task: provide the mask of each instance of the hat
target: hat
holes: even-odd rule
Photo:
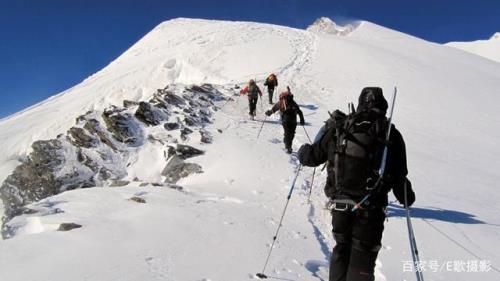
[[[384,98],[382,89],[379,87],[367,87],[362,90],[358,101],[358,105],[356,110],[357,112],[365,110],[378,109],[381,113],[385,114],[388,108],[388,104],[386,99]]]

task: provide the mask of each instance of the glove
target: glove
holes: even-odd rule
[[[303,126],[305,125],[305,121],[304,120],[300,120],[300,125]]]
[[[412,189],[412,185],[410,181],[406,178],[404,184],[407,190],[407,201],[408,205],[404,204],[406,203],[403,195],[403,199],[402,202],[399,202],[403,204],[405,208],[408,207],[410,207],[415,201],[415,194],[413,190]]]
[[[267,110],[265,113],[266,116],[270,116],[272,114],[272,110]]]
[[[298,157],[300,163],[304,165],[304,160],[308,159],[309,157],[310,149],[310,145],[308,144],[303,144],[299,149],[297,153],[297,157]]]

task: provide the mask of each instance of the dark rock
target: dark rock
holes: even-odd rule
[[[146,200],[143,198],[136,196],[132,197],[128,200],[133,201],[139,203],[146,203]]]
[[[139,103],[135,101],[125,100],[123,102],[123,107],[128,108],[130,107],[139,105]]]
[[[167,91],[164,96],[163,98],[165,102],[172,105],[177,106],[185,105],[185,100],[177,95],[171,92]]]
[[[181,134],[181,138],[183,141],[187,140],[187,136],[193,133],[194,131],[188,127],[184,127],[180,130]]]
[[[113,143],[100,128],[100,124],[98,120],[94,119],[90,119],[85,123],[84,128],[92,134],[98,136],[101,142],[105,144],[115,151],[117,150],[116,146]]]
[[[220,133],[223,133],[223,130],[222,129],[218,129],[216,130]]]
[[[212,123],[212,119],[211,121],[207,116],[202,116],[201,119],[202,122],[205,123]]]
[[[183,187],[175,184],[166,184],[166,186],[172,189],[179,191],[183,191]]]
[[[191,91],[205,93],[211,93],[209,92],[211,91],[206,88],[202,86],[193,85],[190,87],[186,89]]]
[[[194,126],[196,125],[196,121],[192,118],[186,116],[184,119],[184,123],[188,126]]]
[[[76,170],[71,173],[67,174],[57,178],[62,183],[60,188],[60,192],[70,190],[81,188],[86,188],[93,187],[96,185],[92,175],[87,175],[90,177],[86,177],[83,173],[82,175],[79,171]]]
[[[56,230],[59,231],[69,231],[77,228],[81,228],[82,226],[82,225],[74,223],[63,223],[61,224],[60,224],[58,229]]]
[[[113,187],[120,187],[128,185],[131,182],[124,180],[112,180],[110,185],[108,186]]]
[[[213,138],[209,131],[205,131],[207,130],[200,129],[200,133],[201,137],[200,141],[207,144],[212,143]]]
[[[167,156],[166,158],[168,159],[174,155],[176,154],[176,149],[174,147],[170,146],[169,146],[167,150]]]
[[[204,151],[203,151],[187,145],[178,144],[176,150],[177,154],[181,159],[185,159],[200,155],[204,154]]]
[[[164,144],[166,143],[163,140],[156,137],[150,134],[149,136],[148,134],[148,141],[152,142],[153,143],[159,143],[163,145]]]
[[[99,180],[103,181],[107,180],[113,176],[113,174],[110,170],[105,167],[101,167],[98,171],[98,176]]]
[[[181,130],[181,139],[184,141],[188,140],[187,139],[187,135],[191,134],[192,132],[193,134],[193,130],[189,129],[191,128],[185,127],[182,129]]]
[[[56,194],[63,183],[58,179],[54,175],[64,160],[62,153],[62,143],[58,140],[50,140],[48,141],[37,141],[32,144],[32,151],[27,160],[20,165],[16,167],[12,174],[8,176],[0,188],[0,196],[3,202],[5,217],[9,219],[19,213],[19,208],[24,205],[31,203]]]
[[[140,187],[144,187],[148,185],[149,183],[144,182],[139,185]]]
[[[164,126],[165,129],[170,131],[171,130],[175,130],[180,128],[180,124],[179,123],[175,123],[171,122],[173,123],[165,123]]]
[[[145,102],[140,102],[138,107],[135,113],[135,117],[140,121],[148,125],[150,125],[154,126],[158,125],[166,118],[166,114],[153,106],[149,103]]]
[[[201,108],[199,111],[199,115],[206,116],[211,116],[212,114],[208,108]]]
[[[71,136],[70,140],[72,144],[78,147],[83,147],[88,148],[95,147],[97,144],[97,140],[90,136],[86,134],[84,129],[77,127],[72,127],[67,133]]]
[[[162,175],[166,177],[165,181],[166,183],[175,184],[177,181],[194,173],[201,173],[203,168],[199,165],[194,163],[187,163],[182,160],[178,155],[174,155],[167,164],[163,171],[162,170]]]
[[[106,124],[107,129],[117,141],[128,144],[137,145],[139,144],[141,138],[141,134],[139,126],[135,122],[130,114],[118,112],[112,109],[110,110],[105,110],[102,115],[103,118]]]
[[[168,103],[163,99],[162,94],[155,94],[152,99],[149,100],[149,103],[153,104],[157,107],[167,110],[168,108]]]

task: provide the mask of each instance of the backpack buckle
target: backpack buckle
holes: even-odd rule
[[[341,212],[345,211],[349,208],[348,204],[344,203],[335,203],[335,201],[332,205],[332,209],[336,211],[341,211]]]
[[[355,206],[355,202],[351,199],[334,199],[331,205],[331,209],[336,211],[340,211],[342,212],[347,210],[350,209]]]

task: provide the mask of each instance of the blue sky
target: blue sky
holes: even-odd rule
[[[487,38],[500,29],[500,0],[480,0],[474,1],[454,0],[363,0],[317,0],[255,0],[251,1],[227,0],[184,0],[180,1],[158,0],[30,0],[0,0],[0,119],[77,84],[109,63],[158,24],[171,18],[182,17],[233,20],[244,20],[271,23],[304,28],[318,17],[327,16],[337,21],[363,19],[435,42],[468,41]]]

